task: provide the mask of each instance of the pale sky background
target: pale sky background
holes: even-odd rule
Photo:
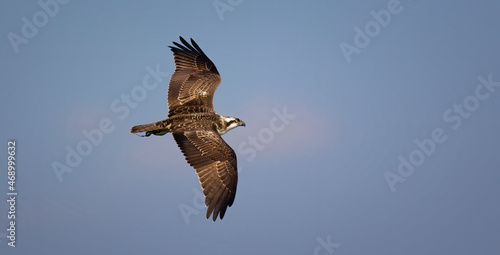
[[[500,254],[500,83],[500,32],[500,3],[496,1],[400,1],[305,1],[279,1],[219,0],[229,10],[219,15],[212,1],[73,1],[44,8],[36,1],[6,0],[0,4],[1,133],[4,153],[0,161],[0,193],[0,254],[316,254]],[[142,138],[128,133],[131,126],[163,119],[167,115],[166,98],[168,81],[174,69],[172,54],[168,47],[181,36],[194,39],[216,65],[223,78],[214,100],[217,113],[240,117],[248,127],[238,128],[223,136],[239,155],[239,180],[235,203],[227,211],[223,221],[205,220],[206,209],[199,207],[200,186],[194,170],[186,163],[172,136]],[[17,141],[16,249],[7,246],[7,143],[11,138]],[[75,150],[89,152],[59,179],[52,166],[57,162],[67,166],[67,148]],[[88,151],[89,139],[83,134],[99,128],[101,120],[112,126]],[[348,62],[339,45],[359,46]],[[162,71],[162,76],[148,80],[148,68]],[[371,37],[364,41],[356,31],[368,27]],[[137,100],[128,106],[121,99],[132,93]],[[159,85],[147,91],[142,85],[144,79]],[[276,113],[285,110],[291,117],[282,121]],[[385,177],[389,175],[400,181],[390,186]],[[412,166],[399,169],[400,158]],[[180,208],[191,209],[191,215],[182,215]],[[424,152],[414,141],[425,141]],[[383,27],[371,13],[379,14]],[[26,22],[38,27],[30,30]],[[478,77],[490,84],[483,86]]]

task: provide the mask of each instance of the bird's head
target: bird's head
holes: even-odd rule
[[[223,126],[220,130],[218,130],[220,135],[224,134],[230,130],[235,128],[239,126],[246,126],[245,122],[244,122],[239,119],[235,117],[224,116],[220,116],[221,120],[222,121],[224,125]]]

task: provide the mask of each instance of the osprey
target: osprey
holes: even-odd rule
[[[220,137],[230,130],[239,126],[245,126],[244,122],[237,118],[219,115],[214,111],[213,102],[214,93],[221,81],[221,78],[214,64],[205,54],[192,38],[190,44],[180,36],[179,38],[183,45],[173,42],[176,47],[170,46],[174,56],[175,70],[170,81],[167,98],[169,111],[167,119],[149,124],[133,126],[130,133],[146,132],[144,136],[155,135],[159,136],[171,132],[176,142],[190,165],[196,170],[205,198],[205,204],[208,208],[206,214],[207,220],[212,213],[214,222],[219,214],[221,220],[224,216],[227,208],[233,204],[235,197],[237,185],[237,158],[233,149]]]

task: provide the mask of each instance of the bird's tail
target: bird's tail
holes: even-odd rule
[[[150,131],[156,130],[158,128],[155,124],[157,123],[151,123],[149,124],[137,125],[132,127],[130,131],[130,133],[134,134],[135,133],[145,132]]]
[[[165,125],[167,121],[160,121],[158,122],[140,125],[133,126],[130,131],[131,134],[137,133],[146,132],[146,134],[141,136],[149,136],[152,134],[160,136],[170,132],[169,126]]]

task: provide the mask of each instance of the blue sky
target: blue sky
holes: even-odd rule
[[[0,202],[0,254],[197,254],[201,253],[230,254],[499,254],[500,136],[500,37],[498,31],[500,4],[494,1],[456,1],[452,3],[402,0],[366,1],[260,1],[234,0],[200,1],[55,1],[23,2],[8,0],[0,7],[0,45],[2,140],[6,148],[9,140],[16,140],[17,191],[16,216],[16,249],[7,246],[8,202]],[[167,116],[166,97],[169,77],[175,69],[169,47],[179,36],[194,38],[215,64],[223,78],[213,101],[218,114],[240,117],[247,125],[223,136],[238,154],[239,178],[237,198],[221,222],[206,221],[200,201],[201,188],[194,170],[187,164],[171,136],[142,138],[128,133],[131,126],[161,120]],[[7,199],[7,170],[0,176],[0,190]],[[7,169],[7,154],[0,160],[3,169]]]

